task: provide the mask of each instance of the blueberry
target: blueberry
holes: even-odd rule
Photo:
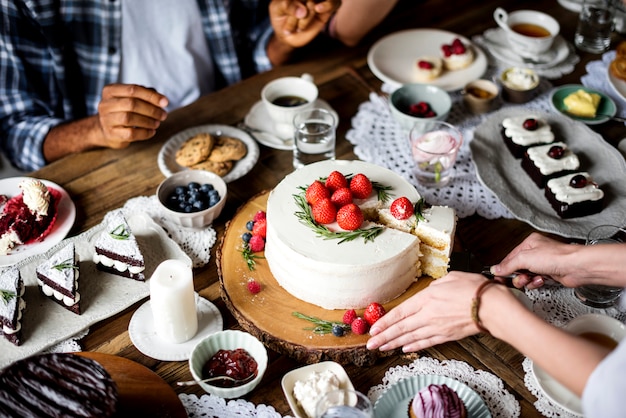
[[[339,324],[333,324],[332,327],[332,334],[335,336],[340,337],[344,335],[345,330],[343,326]]]
[[[250,240],[252,236],[253,235],[249,232],[246,232],[242,234],[242,240],[246,243],[248,243]]]
[[[194,212],[193,211],[193,207],[190,205],[188,204],[184,206],[183,212],[188,213]]]
[[[201,189],[200,188],[200,184],[196,182],[190,182],[187,187],[190,191],[197,190]]]
[[[219,201],[219,197],[217,197],[211,196],[209,199],[209,206],[211,207],[216,205]]]
[[[252,231],[254,226],[254,221],[251,220],[246,223],[246,229],[250,231]]]
[[[186,188],[183,186],[177,186],[174,191],[175,194],[178,195],[184,195],[186,192]]]
[[[208,195],[208,192],[214,189],[214,187],[212,184],[204,183],[200,188],[200,189],[203,193],[207,193]]]
[[[207,209],[208,207],[206,203],[204,201],[200,200],[197,200],[192,203],[193,208],[197,210],[197,211],[201,211]]]

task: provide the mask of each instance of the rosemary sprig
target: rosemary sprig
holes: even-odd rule
[[[113,238],[119,240],[127,240],[130,236],[130,232],[123,223],[119,225],[112,231],[108,234]]]
[[[425,218],[423,214],[423,210],[425,209],[425,202],[424,198],[420,198],[416,203],[414,207],[414,214],[418,223],[420,221],[425,221]]]
[[[358,238],[363,238],[364,242],[372,241],[383,231],[383,227],[378,226],[366,229],[359,229],[352,231],[341,231],[335,232],[331,231],[325,226],[315,222],[312,215],[311,208],[306,201],[304,194],[295,194],[293,196],[297,206],[300,210],[295,212],[295,215],[301,223],[313,230],[318,236],[326,240],[335,239],[339,239],[339,244],[345,242],[354,240]]]
[[[372,184],[373,188],[376,192],[378,197],[378,200],[384,203],[388,202],[394,194],[388,193],[389,190],[393,190],[391,186],[386,186],[374,181]]]
[[[336,322],[324,320],[319,318],[306,315],[299,312],[292,312],[292,315],[300,319],[306,320],[315,324],[315,327],[307,327],[303,329],[307,330],[311,330],[317,334],[323,334],[332,333],[333,326],[340,326],[346,331],[350,330],[350,326],[341,322]]]
[[[78,267],[74,265],[73,260],[72,258],[68,258],[68,259],[52,267],[53,268],[60,271],[67,269],[71,269],[78,270]]]
[[[17,296],[15,292],[0,289],[0,297],[6,306],[13,298],[15,298]]]
[[[248,244],[246,243],[245,243],[241,251],[243,257],[246,262],[247,266],[250,271],[254,271],[256,267],[256,259],[264,259],[265,257],[256,254],[252,252]]]

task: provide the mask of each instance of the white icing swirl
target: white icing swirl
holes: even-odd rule
[[[530,159],[543,175],[548,175],[566,170],[577,170],[580,165],[578,157],[563,142],[556,142],[551,144],[536,146],[529,148],[527,152]],[[560,146],[565,151],[561,158],[556,159],[549,156],[549,150],[554,146]]]
[[[568,204],[572,204],[587,201],[596,201],[602,199],[604,196],[604,192],[593,181],[588,172],[579,172],[572,174],[566,175],[558,178],[552,179],[547,182],[547,186],[552,192],[557,200]],[[577,175],[583,175],[587,180],[587,184],[585,187],[577,188],[570,186],[570,179]]]
[[[22,181],[19,187],[22,191],[23,199],[24,204],[35,214],[39,217],[47,216],[49,208],[50,198],[50,194],[47,188],[40,180],[34,179]]]
[[[511,139],[516,144],[524,147],[536,144],[550,143],[554,141],[554,135],[549,124],[544,119],[534,115],[525,115],[523,116],[511,117],[503,119],[502,124],[505,131],[505,135]],[[523,128],[523,122],[528,119],[535,119],[538,124],[538,129],[531,131]]]

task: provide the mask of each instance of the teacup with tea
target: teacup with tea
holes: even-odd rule
[[[512,46],[514,51],[522,55],[538,55],[547,51],[552,47],[555,38],[559,33],[560,29],[560,25],[554,18],[547,14],[538,11],[530,10],[520,10],[508,13],[503,8],[497,8],[494,12],[494,18],[497,24],[505,31],[507,42]]]
[[[279,136],[283,138],[288,138],[293,137],[293,120],[296,115],[304,110],[313,108],[314,104],[318,97],[318,90],[312,78],[309,74],[304,74],[300,77],[282,77],[274,80],[269,83],[262,89],[261,96],[263,104],[267,112],[274,123],[275,129]]]

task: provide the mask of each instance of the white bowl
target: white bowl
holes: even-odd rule
[[[156,195],[166,216],[173,221],[184,227],[197,228],[203,228],[212,223],[220,214],[226,202],[227,186],[223,179],[218,175],[208,171],[198,170],[185,170],[173,174],[161,182],[157,189]],[[169,208],[166,204],[168,196],[179,186],[186,186],[192,182],[196,182],[200,184],[211,184],[220,195],[220,199],[214,206],[200,211],[187,213],[174,210]]]
[[[202,368],[209,359],[221,349],[230,350],[234,350],[240,348],[245,349],[254,359],[258,363],[257,376],[251,381],[243,385],[229,388],[214,386],[209,383],[198,383],[207,392],[216,396],[228,399],[238,398],[245,395],[254,389],[260,382],[267,368],[268,360],[268,356],[265,346],[256,338],[248,333],[236,330],[223,330],[210,335],[197,344],[193,350],[189,359],[189,366],[191,374],[196,381],[202,380]]]
[[[339,389],[345,389],[354,390],[353,385],[343,367],[338,363],[330,361],[326,361],[301,367],[293,370],[283,376],[281,383],[283,391],[293,413],[296,418],[308,418],[306,414],[294,396],[293,391],[295,385],[297,381],[304,381],[315,372],[319,373],[328,370],[332,371],[338,378],[340,382]]]
[[[413,83],[415,84],[406,84],[396,90],[390,95],[389,102],[392,116],[399,124],[404,129],[408,130],[412,129],[415,124],[421,122],[426,122],[434,120],[446,120],[452,105],[452,101],[448,92],[436,86],[432,85]],[[407,113],[410,105],[421,102],[427,102],[436,114],[436,117],[424,118],[413,116]]]

